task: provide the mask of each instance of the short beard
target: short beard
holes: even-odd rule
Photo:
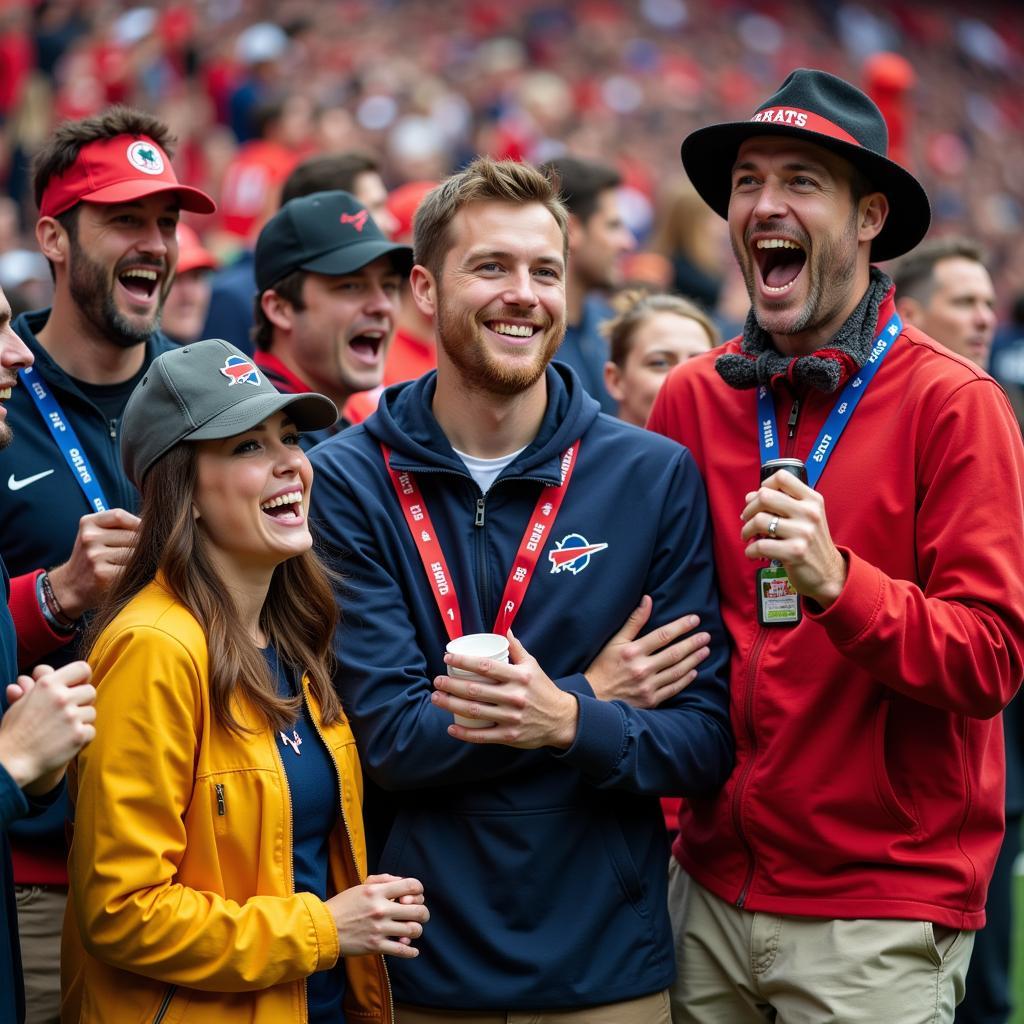
[[[69,267],[69,289],[71,297],[81,314],[103,339],[121,348],[128,349],[148,342],[158,330],[164,301],[168,289],[165,285],[152,325],[144,326],[136,325],[119,311],[113,299],[112,288],[102,267],[91,259],[74,239],[71,244]]]
[[[0,450],[7,448],[12,442],[14,438],[13,432],[6,422],[0,423]]]
[[[540,379],[561,343],[565,332],[564,316],[543,348],[538,351],[532,360],[508,367],[493,359],[482,342],[477,342],[479,326],[470,314],[455,313],[445,303],[443,293],[439,290],[436,328],[440,344],[469,389],[507,397],[511,397],[525,392]]]
[[[857,264],[856,227],[859,209],[855,203],[842,234],[838,238],[830,236],[817,243],[812,262],[804,268],[810,278],[807,298],[804,306],[794,321],[783,326],[765,323],[754,301],[756,285],[755,275],[759,273],[754,259],[745,251],[746,261],[738,259],[743,273],[747,289],[759,326],[768,333],[782,336],[797,335],[829,323],[838,315],[848,299],[848,285],[855,275]]]

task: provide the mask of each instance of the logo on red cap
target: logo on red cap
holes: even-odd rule
[[[127,157],[132,166],[146,174],[158,175],[164,172],[165,166],[161,152],[153,143],[146,140],[137,140],[129,145],[127,152]]]
[[[357,232],[361,233],[367,221],[368,215],[368,211],[364,209],[355,214],[342,213],[339,220],[343,224],[351,224]]]

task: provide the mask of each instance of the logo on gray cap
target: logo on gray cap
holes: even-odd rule
[[[246,383],[259,387],[261,382],[258,369],[252,361],[241,356],[232,355],[227,358],[220,371],[229,381],[229,387],[241,383]]]

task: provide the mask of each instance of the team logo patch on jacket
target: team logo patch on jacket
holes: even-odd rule
[[[552,566],[551,573],[558,573],[568,571],[575,575],[581,572],[590,564],[590,556],[609,547],[607,543],[590,544],[581,534],[571,533],[557,543],[547,554]]]
[[[241,383],[247,383],[257,387],[260,387],[260,377],[258,369],[252,361],[239,356],[228,356],[224,365],[219,371],[229,380],[229,387]]]

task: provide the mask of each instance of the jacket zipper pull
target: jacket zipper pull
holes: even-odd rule
[[[788,420],[788,436],[791,440],[794,437],[800,405],[800,401],[798,398],[794,400]]]
[[[215,789],[217,802],[218,816],[224,816],[226,813],[226,805],[224,793],[224,788],[223,784],[215,784]]]
[[[485,517],[484,509],[485,507],[485,500],[482,496],[476,499],[476,509],[475,526],[480,527],[484,527]]]
[[[117,431],[118,423],[116,419],[111,419],[109,422],[109,431],[111,439],[116,440],[117,438]]]

